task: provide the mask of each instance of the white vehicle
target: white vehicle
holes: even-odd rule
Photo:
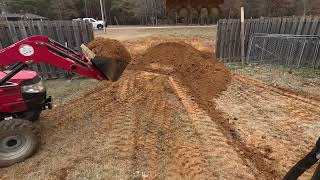
[[[81,20],[85,21],[88,21],[92,24],[94,29],[97,29],[102,30],[104,27],[104,23],[106,26],[106,22],[105,24],[102,20],[97,20],[93,18],[84,18]],[[76,19],[72,19],[75,20],[80,20],[82,19],[80,18]]]

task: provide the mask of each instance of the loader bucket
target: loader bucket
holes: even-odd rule
[[[91,59],[92,64],[109,80],[114,82],[118,80],[121,76],[128,64],[129,63],[121,59],[117,59],[109,57],[106,57],[96,56],[96,54],[86,46],[82,44],[81,47],[83,54],[89,59]]]
[[[110,58],[96,56],[96,57],[91,60],[93,65],[106,77],[109,78],[107,79],[114,82],[117,81],[119,79],[126,68],[128,64],[128,63],[121,60],[114,59]]]

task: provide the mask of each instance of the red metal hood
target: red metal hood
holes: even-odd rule
[[[37,77],[37,73],[33,71],[31,71],[23,70],[18,73],[8,81],[15,83],[20,84],[25,81],[27,80],[31,80]],[[10,72],[11,71],[0,71],[0,79],[1,79],[6,76],[6,74]]]

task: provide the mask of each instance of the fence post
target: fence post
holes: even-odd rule
[[[243,66],[245,63],[245,30],[244,32],[245,28],[244,25],[245,27],[244,18],[245,20],[244,11],[244,7],[241,7],[241,61]]]

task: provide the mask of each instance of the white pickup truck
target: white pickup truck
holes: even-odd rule
[[[83,18],[80,18],[76,19],[72,19],[76,21],[82,20],[85,21],[89,21],[93,26],[94,29],[97,29],[102,30],[104,28],[104,24],[106,26],[108,25],[101,20],[97,20],[93,18],[85,18],[81,19]]]

